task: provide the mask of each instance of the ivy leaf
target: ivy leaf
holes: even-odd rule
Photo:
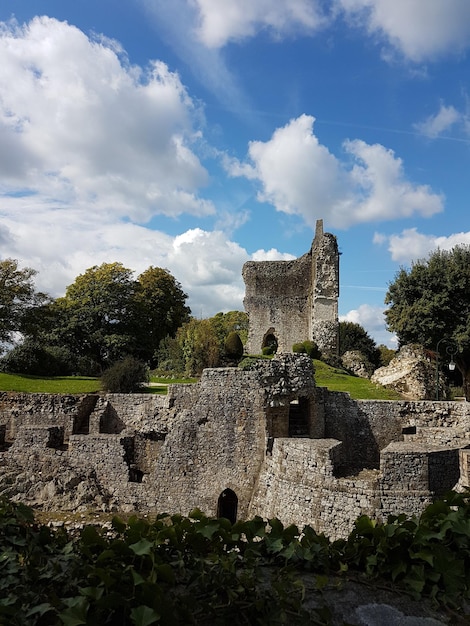
[[[65,601],[69,606],[66,610],[59,614],[59,617],[64,625],[65,626],[80,626],[87,623],[87,612],[89,607],[89,603],[86,597],[81,596],[81,597],[70,598]]]
[[[144,538],[139,541],[129,546],[129,547],[135,554],[139,556],[150,555],[153,547],[153,543]]]
[[[161,616],[153,609],[144,605],[140,606],[131,610],[131,615],[132,623],[136,626],[149,626],[159,621]]]

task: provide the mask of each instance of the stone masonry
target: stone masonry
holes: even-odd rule
[[[467,402],[355,401],[347,395],[316,387],[311,360],[304,355],[280,354],[272,360],[260,360],[249,370],[226,368],[204,370],[199,384],[170,386],[167,396],[118,394],[73,396],[0,393],[0,493],[44,509],[188,513],[196,506],[208,514],[238,519],[259,515],[265,518],[276,516],[285,524],[309,525],[333,538],[347,535],[358,515],[365,514],[383,520],[390,514],[418,514],[428,502],[450,489],[468,487],[470,470],[470,406]]]
[[[310,340],[314,340],[324,354],[337,355],[338,348],[339,255],[336,237],[329,233],[323,233],[323,221],[318,219],[314,239],[310,251],[298,259],[290,261],[267,261],[259,262],[251,261],[244,264],[242,272],[246,287],[244,305],[249,317],[249,330],[246,352],[257,354],[267,345],[273,341],[277,343],[279,352],[290,352],[294,343]]]

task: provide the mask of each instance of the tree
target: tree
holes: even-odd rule
[[[31,311],[45,303],[48,298],[46,294],[40,292],[36,292],[33,279],[37,272],[33,269],[28,267],[20,269],[17,260],[9,258],[0,261],[0,342],[11,342],[15,332],[23,333],[28,327],[28,323],[32,320]]]
[[[179,282],[165,269],[154,267],[150,267],[138,277],[135,293],[137,312],[137,354],[143,359],[150,362],[155,359],[155,353],[162,339],[168,336],[173,338],[177,331],[185,322],[189,321],[190,309],[186,305],[187,294],[184,293]]]
[[[218,339],[210,320],[208,319],[198,320],[193,318],[178,330],[177,337],[178,342],[182,350],[185,367],[185,373],[189,376],[199,376],[204,368],[218,367],[220,360],[220,349]]]
[[[92,267],[77,277],[74,283],[67,287],[65,296],[56,301],[55,308],[60,325],[52,331],[55,341],[70,348],[77,355],[90,358],[102,368],[134,351],[136,323],[135,282],[132,277],[132,271],[126,268],[120,263],[114,262]]]
[[[380,364],[380,353],[374,341],[360,324],[342,320],[339,324],[339,352],[340,356],[352,350],[361,352],[364,356],[376,369]]]
[[[438,342],[442,340],[455,343],[458,351],[454,358],[457,366],[462,375],[465,398],[470,401],[470,245],[459,245],[448,251],[438,250],[430,254],[428,258],[414,263],[410,269],[401,268],[394,280],[389,286],[385,301],[390,307],[385,313],[388,329],[397,334],[400,345],[411,343],[418,343],[431,350],[436,350]]]

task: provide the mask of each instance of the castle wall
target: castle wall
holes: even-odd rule
[[[244,305],[249,317],[248,341],[245,347],[248,353],[258,354],[266,344],[268,336],[274,336],[278,343],[278,352],[290,352],[294,343],[310,340],[314,340],[324,353],[337,354],[338,345],[339,255],[336,238],[331,233],[323,233],[322,220],[318,220],[314,239],[310,251],[301,257],[291,261],[279,261],[247,262],[243,267],[242,273],[245,283],[245,294]]]
[[[247,262],[243,268],[243,276],[246,286],[244,304],[249,316],[249,331],[246,349],[248,353],[260,353],[268,333],[274,335],[278,342],[278,352],[288,352],[292,350],[292,344],[310,338],[311,296],[311,255],[307,254],[293,261]]]
[[[219,498],[228,488],[238,499],[237,517],[279,517],[283,523],[309,524],[333,538],[346,535],[360,514],[385,519],[390,514],[418,514],[429,501],[456,485],[468,486],[470,446],[470,404],[463,402],[354,401],[347,395],[315,387],[311,360],[306,356],[288,354],[257,363],[250,371],[231,368],[205,370],[199,383],[187,386],[172,385],[166,397],[148,394],[71,396],[40,394],[0,394],[0,490],[28,503],[45,508],[98,508],[106,510],[167,512],[187,514],[196,506],[209,515],[217,515]]]

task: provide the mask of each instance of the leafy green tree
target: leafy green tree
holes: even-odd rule
[[[132,271],[126,268],[120,263],[114,262],[92,267],[77,277],[74,283],[67,287],[65,296],[58,299],[55,305],[57,317],[61,322],[60,326],[55,328],[52,334],[57,342],[68,347],[78,355],[89,357],[102,368],[128,354],[132,354],[135,338],[136,319],[135,282],[132,277]]]
[[[243,344],[238,333],[235,331],[231,331],[228,335],[225,341],[224,347],[226,356],[232,359],[240,359],[243,355]]]
[[[389,330],[397,334],[400,345],[417,342],[431,350],[436,350],[439,341],[443,340],[442,349],[449,342],[454,343],[458,351],[454,358],[457,366],[462,375],[465,398],[470,401],[470,245],[459,245],[448,251],[438,250],[430,254],[427,259],[417,261],[410,269],[401,268],[389,288],[384,302],[390,306],[385,315]]]
[[[177,334],[177,339],[182,350],[185,367],[185,373],[189,376],[199,376],[204,368],[217,367],[220,361],[220,349],[218,339],[210,320],[206,319],[200,320],[193,318],[181,327]]]
[[[341,356],[347,352],[353,350],[361,352],[368,361],[375,367],[380,366],[380,353],[374,341],[360,324],[342,320],[339,324],[339,354]]]
[[[140,357],[147,361],[152,362],[160,343],[165,336],[174,337],[179,327],[190,319],[190,309],[186,304],[187,294],[184,293],[180,284],[167,270],[155,267],[150,267],[138,277],[135,293],[137,312],[137,352]]]
[[[37,273],[34,269],[27,267],[21,269],[17,260],[9,258],[0,261],[0,343],[11,341],[15,332],[24,333],[28,328],[34,316],[33,312],[46,302],[48,298],[45,293],[35,291],[34,277]],[[0,344],[0,353],[2,348]]]

